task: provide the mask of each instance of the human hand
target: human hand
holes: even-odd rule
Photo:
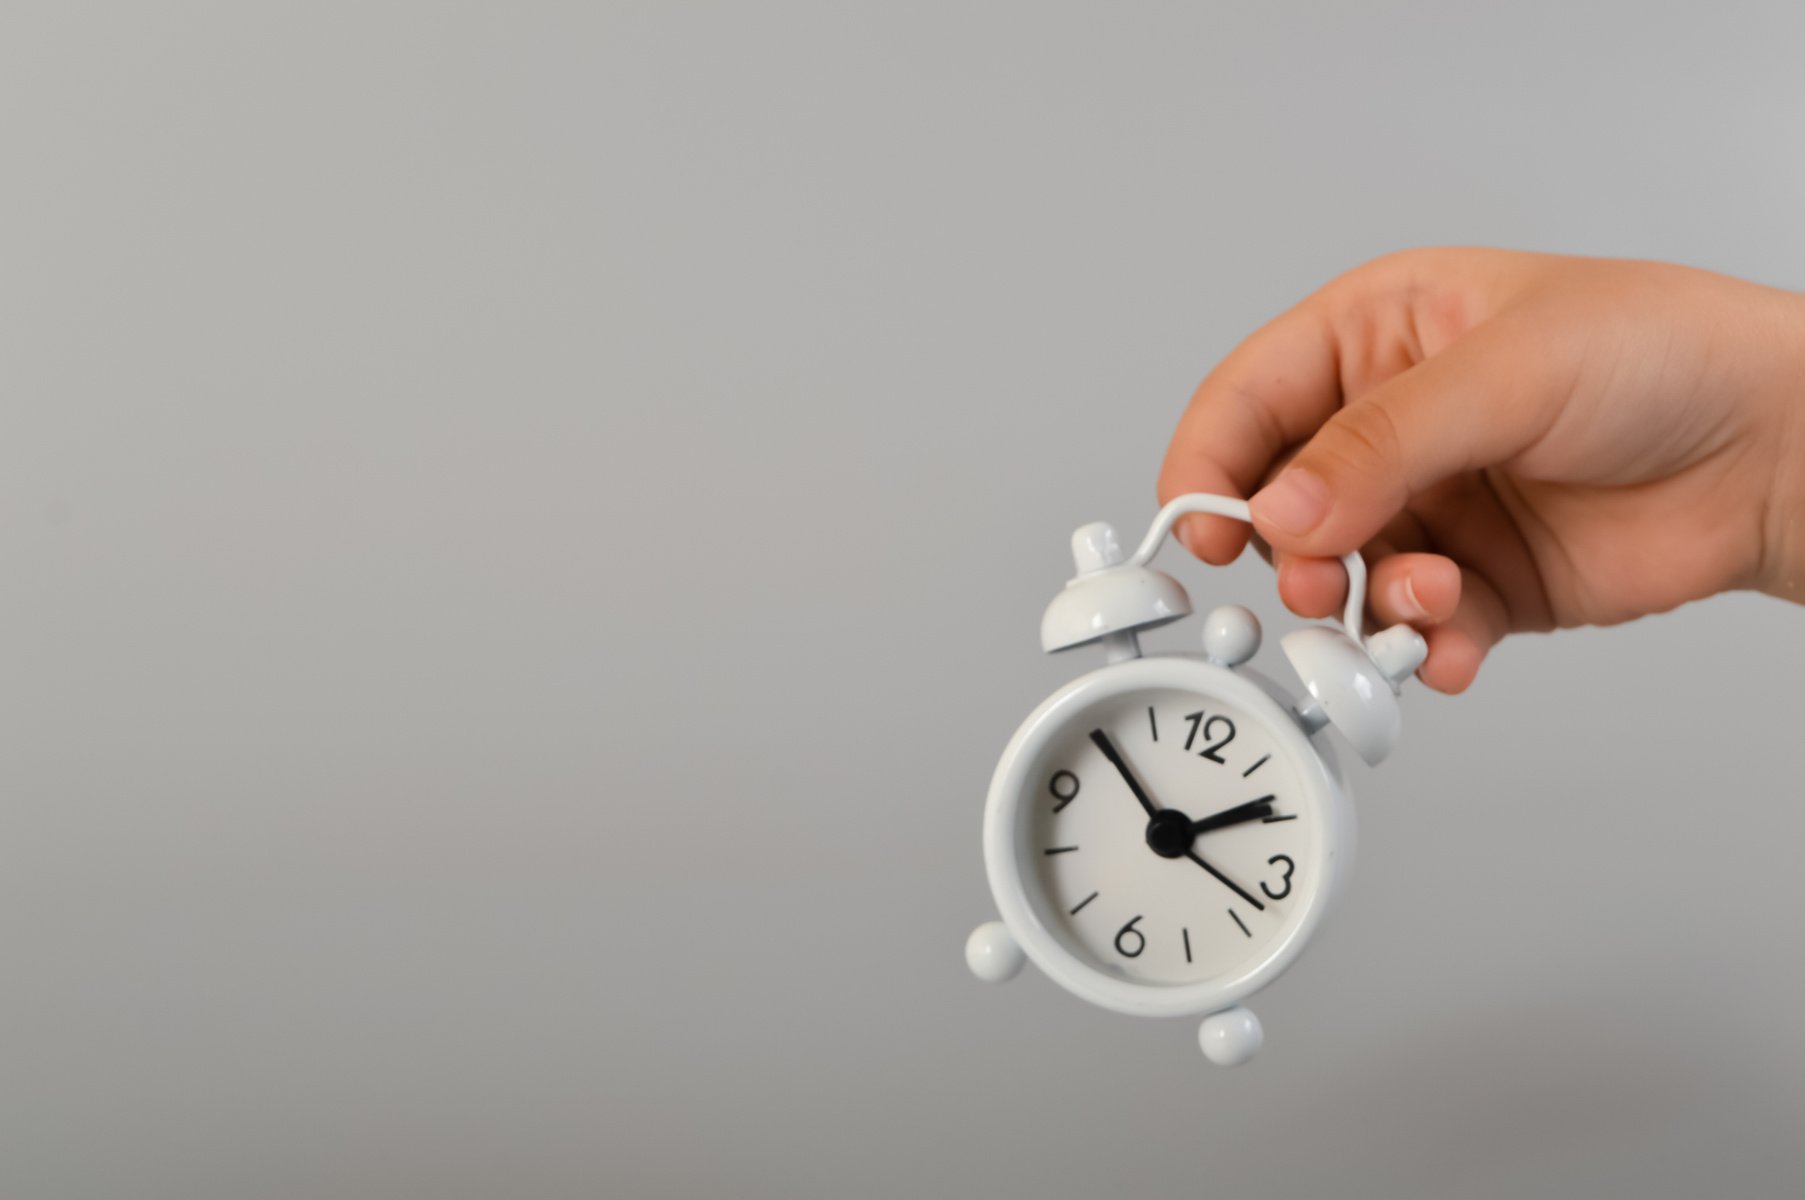
[[[1271,553],[1283,602],[1304,617],[1338,612],[1347,586],[1337,555],[1359,548],[1372,566],[1367,605],[1381,625],[1407,621],[1424,631],[1430,651],[1418,677],[1444,693],[1465,690],[1489,649],[1507,633],[1625,621],[1723,591],[1749,587],[1805,603],[1805,297],[1679,266],[1474,249],[1424,249],[1380,258],[1340,277],[1248,338],[1201,383],[1172,440],[1158,483],[1160,502],[1190,491],[1249,495],[1254,530]],[[1196,556],[1220,566],[1236,559],[1250,537],[1246,524],[1193,514],[1177,530]]]

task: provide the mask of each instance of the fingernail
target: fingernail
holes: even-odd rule
[[[1387,589],[1387,599],[1391,607],[1406,621],[1424,619],[1428,614],[1426,608],[1417,597],[1411,576],[1407,574],[1401,578],[1394,580]]]
[[[1304,534],[1319,524],[1327,512],[1329,499],[1327,487],[1320,478],[1306,468],[1294,467],[1286,470],[1272,483],[1256,494],[1249,503],[1256,522],[1291,535]]]
[[[1198,524],[1186,518],[1186,520],[1181,520],[1172,532],[1184,544],[1184,548],[1193,554],[1197,554],[1197,541],[1193,540],[1193,527]]]

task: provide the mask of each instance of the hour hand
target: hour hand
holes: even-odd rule
[[[1274,796],[1268,795],[1191,822],[1191,834],[1195,836],[1215,830],[1267,817],[1272,815]]]
[[[1107,734],[1100,729],[1094,729],[1089,736],[1098,749],[1115,768],[1140,804],[1150,816],[1156,815],[1160,810],[1140,783]]]

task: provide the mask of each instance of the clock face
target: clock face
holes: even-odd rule
[[[1244,974],[1269,958],[1294,934],[1326,878],[1323,791],[1306,765],[1295,762],[1296,730],[1275,731],[1267,722],[1289,720],[1274,704],[1251,707],[1199,692],[1169,687],[1121,691],[1067,715],[1028,766],[1020,810],[1023,884],[1040,921],[1070,953],[1110,976],[1140,985],[1189,985]]]

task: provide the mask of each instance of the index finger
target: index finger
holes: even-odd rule
[[[1157,483],[1160,504],[1188,492],[1214,492],[1246,499],[1263,482],[1270,467],[1289,447],[1304,441],[1340,407],[1342,397],[1336,338],[1327,317],[1312,299],[1289,310],[1248,337],[1215,368],[1198,387],[1172,438]],[[1251,527],[1225,518],[1198,514],[1185,517],[1176,528],[1177,536],[1200,558],[1217,566],[1232,562],[1247,544]]]

